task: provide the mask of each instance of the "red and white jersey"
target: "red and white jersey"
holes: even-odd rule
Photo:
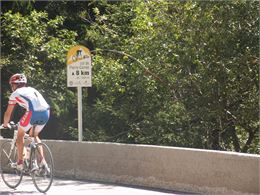
[[[24,107],[27,111],[31,110],[32,111],[43,111],[48,109],[49,107],[48,103],[45,100],[41,94],[35,89],[31,87],[23,87],[16,89],[10,96],[8,104],[10,105],[14,105],[18,103],[20,106]]]

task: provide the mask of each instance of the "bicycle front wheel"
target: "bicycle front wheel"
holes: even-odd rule
[[[7,186],[11,188],[15,188],[21,183],[23,175],[22,171],[18,171],[15,164],[13,164],[17,162],[18,155],[18,151],[16,146],[13,147],[13,149],[11,149],[12,143],[12,141],[7,141],[2,144],[0,152],[0,168],[1,176],[4,182]]]
[[[54,167],[52,154],[48,146],[44,143],[38,143],[32,153],[31,160],[33,166],[32,169],[32,176],[33,182],[38,191],[44,193],[48,191],[53,181],[53,176]]]

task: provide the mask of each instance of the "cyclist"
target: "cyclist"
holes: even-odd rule
[[[38,135],[44,127],[49,119],[50,113],[49,111],[50,107],[41,94],[35,89],[27,86],[27,79],[25,75],[17,73],[11,76],[9,82],[13,93],[9,96],[8,106],[4,115],[4,122],[3,127],[7,127],[11,117],[15,105],[17,104],[26,109],[25,113],[20,120],[18,124],[18,131],[16,144],[18,149],[18,158],[15,166],[16,166],[18,170],[23,170],[23,159],[24,137],[25,133],[29,131],[29,135],[35,137],[37,142],[41,143],[41,141]],[[40,160],[40,164],[44,163],[43,152],[41,151],[42,158]],[[33,136],[32,127],[35,126],[35,131]]]

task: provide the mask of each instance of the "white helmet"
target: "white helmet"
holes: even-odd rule
[[[12,75],[9,80],[9,84],[18,84],[22,83],[26,84],[27,83],[27,79],[25,75],[24,74],[20,74],[19,73]]]

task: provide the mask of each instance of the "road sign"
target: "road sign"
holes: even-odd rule
[[[81,141],[83,140],[83,136],[82,133],[83,129],[82,122],[82,87],[90,87],[92,86],[91,75],[91,54],[88,48],[85,47],[80,45],[77,45],[69,49],[67,56],[67,86],[70,87],[77,87],[78,95],[78,140]]]
[[[91,61],[91,55],[89,49],[85,47],[80,45],[77,45],[69,49],[67,56],[67,86],[70,87],[90,87],[92,86],[91,75],[91,68],[92,70]]]

